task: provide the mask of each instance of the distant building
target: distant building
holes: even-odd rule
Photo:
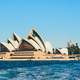
[[[55,54],[64,54],[68,55],[68,49],[66,48],[60,48],[55,50]]]

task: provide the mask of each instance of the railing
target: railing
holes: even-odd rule
[[[34,52],[32,51],[16,51],[18,52],[13,52],[15,53],[10,55],[12,56],[34,56]]]
[[[35,59],[35,57],[30,57],[22,56],[24,57],[16,56],[18,57],[13,56],[9,59]]]
[[[0,56],[2,54],[6,54],[6,52],[0,52]]]

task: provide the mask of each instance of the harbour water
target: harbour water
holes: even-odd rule
[[[80,80],[80,61],[55,61],[51,64],[44,65],[46,64],[40,65],[26,66],[25,67],[24,63],[20,63],[24,66],[20,67],[21,66],[14,67],[14,64],[12,68],[9,67],[9,68],[2,67],[4,68],[1,67],[0,70],[0,80]],[[5,64],[7,65],[11,64],[9,63],[10,64]]]

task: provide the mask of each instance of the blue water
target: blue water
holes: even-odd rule
[[[46,64],[40,65],[26,66],[25,65],[24,67],[24,63],[20,63],[23,65],[22,67],[20,66],[14,67],[14,64],[13,67],[9,67],[7,68],[3,67],[3,69],[1,66],[0,71],[0,80],[80,80],[80,61],[63,61],[57,62],[59,61],[55,61],[51,64],[44,65]],[[5,64],[7,65],[11,64],[10,62],[9,64]],[[2,65],[1,63],[0,65]]]

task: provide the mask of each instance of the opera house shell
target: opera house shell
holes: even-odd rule
[[[72,59],[70,60],[78,59],[78,57],[76,58],[77,55],[69,55],[68,50],[68,48],[53,49],[53,48],[50,42],[46,41],[44,41],[38,32],[34,29],[32,29],[28,35],[27,36],[27,37],[22,38],[19,36],[14,32],[12,36],[12,38],[9,38],[6,43],[2,42],[0,42],[0,60],[26,60],[24,59],[29,60],[68,60]]]
[[[12,38],[9,38],[6,43],[2,42],[0,42],[0,53],[9,53],[5,55],[7,56],[5,57],[10,57],[12,54],[14,56],[16,54],[19,56],[20,55],[24,56],[25,55],[23,54],[28,55],[29,52],[30,54],[29,55],[31,54],[32,55],[31,53],[34,53],[36,57],[36,53],[37,54],[41,56],[45,54],[48,53],[53,53],[53,48],[51,44],[47,41],[43,41],[43,40],[39,34],[35,29],[32,29],[28,35],[27,37],[23,38],[22,38],[15,33],[13,33]],[[40,54],[41,52],[41,55]]]

